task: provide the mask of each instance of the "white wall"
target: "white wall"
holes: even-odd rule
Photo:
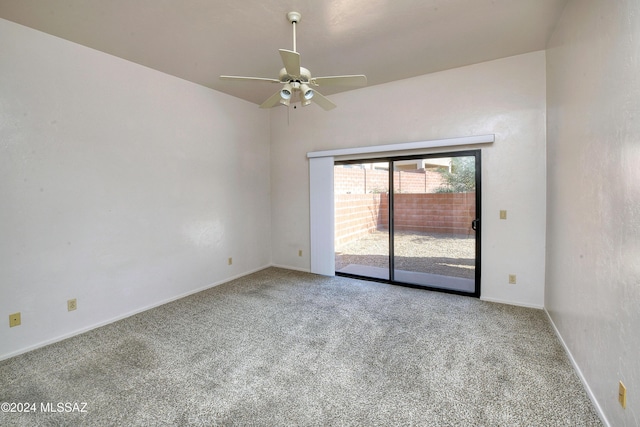
[[[0,359],[10,355],[265,266],[270,264],[269,114],[250,103],[0,19],[0,297]],[[13,312],[22,312],[22,326],[9,328],[6,317]],[[67,313],[66,300],[77,297],[78,309]],[[233,265],[227,266],[227,257],[233,257]]]
[[[343,93],[329,97],[339,105],[336,109],[326,112],[315,105],[297,109],[275,108],[271,110],[272,253],[274,264],[309,270],[309,180],[307,152],[339,148],[387,144],[496,133],[496,142],[482,149],[483,240],[482,245],[482,298],[538,307],[543,307],[545,228],[545,52],[535,52]],[[517,274],[518,285],[508,285],[508,274]],[[499,220],[500,209],[508,209],[508,220]],[[303,249],[303,257],[298,256],[298,249]]]
[[[581,0],[569,2],[550,42],[547,54],[548,93],[547,262],[545,306],[592,392],[611,425],[622,426],[640,425],[640,45],[640,4],[635,0]],[[624,382],[628,390],[627,410],[622,409],[617,400],[619,379]]]

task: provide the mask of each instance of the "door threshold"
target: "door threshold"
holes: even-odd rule
[[[400,270],[395,270],[395,280],[390,282],[388,274],[389,270],[385,268],[352,264],[350,264],[345,267],[336,271],[336,275],[404,286],[448,292],[470,296],[474,296],[475,279],[471,279],[447,276],[435,274]]]

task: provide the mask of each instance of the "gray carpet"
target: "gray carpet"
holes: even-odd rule
[[[0,362],[0,402],[36,402],[37,413],[0,413],[1,426],[66,425],[197,425],[220,426],[340,425],[491,426],[600,426],[600,422],[543,311],[484,302],[471,298],[336,277],[330,278],[275,268],[271,268],[35,351]],[[85,413],[41,413],[40,402],[86,402]]]

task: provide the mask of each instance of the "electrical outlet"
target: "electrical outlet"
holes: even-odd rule
[[[626,409],[626,388],[622,382],[623,381],[619,381],[619,394],[618,399],[623,409]]]
[[[77,301],[75,298],[67,301],[67,305],[68,311],[73,311],[77,309]]]
[[[507,211],[505,210],[500,210],[500,211],[499,215],[501,220],[506,220],[507,218]]]
[[[232,265],[233,262],[232,257],[229,257],[228,260],[228,265]]]
[[[12,327],[18,326],[21,325],[21,314],[19,311],[18,313],[10,314],[9,317],[9,326]]]
[[[516,275],[514,274],[509,274],[508,278],[509,284],[516,284]]]
[[[301,257],[302,257],[303,250],[302,252],[301,248],[298,252],[298,256]]]

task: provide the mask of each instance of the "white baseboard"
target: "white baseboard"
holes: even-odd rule
[[[302,268],[276,264],[272,264],[269,266],[273,267],[285,269],[310,273],[310,269],[306,269]]]
[[[563,338],[546,308],[544,308],[544,312],[546,313],[549,320],[555,333],[562,345],[573,367],[581,381],[589,398],[593,404],[601,420],[605,426],[610,427],[610,424],[607,419],[584,376],[581,371],[570,350],[566,344]]]
[[[270,267],[272,265],[266,265],[261,267],[229,277],[213,283],[166,299],[112,318],[56,337],[35,344],[0,356],[0,361],[8,359],[66,339],[115,322],[162,305],[214,287],[245,276]]]
[[[482,297],[481,295],[480,300],[484,301],[497,303],[510,305],[523,307],[528,308],[540,309],[541,310],[545,308],[541,305],[529,304],[510,301],[503,300],[494,298]]]

